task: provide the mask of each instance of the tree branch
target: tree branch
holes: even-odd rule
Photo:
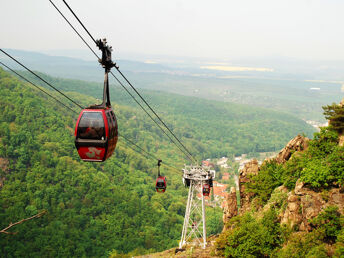
[[[16,225],[20,224],[24,222],[32,219],[41,217],[42,216],[46,213],[46,210],[43,211],[31,217],[23,219],[17,222],[13,223],[12,222],[5,228],[1,230],[0,229],[0,233],[9,234],[16,234],[19,232],[8,232],[7,230]]]

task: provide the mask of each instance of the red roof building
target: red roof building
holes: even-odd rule
[[[210,205],[211,197],[214,192],[214,200],[222,205],[220,206],[222,207],[223,202],[226,198],[228,194],[226,191],[228,185],[219,183],[217,181],[213,181],[213,187],[212,189],[213,193],[211,192],[210,196],[206,197],[206,196],[204,197],[205,199],[206,204]],[[202,198],[202,194],[200,193],[197,194],[198,199],[200,199]]]
[[[222,180],[229,180],[229,176],[230,176],[228,172],[224,172],[222,178]]]

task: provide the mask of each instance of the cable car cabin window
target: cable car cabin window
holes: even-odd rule
[[[80,120],[77,133],[77,137],[83,139],[87,139],[104,140],[105,138],[105,128],[102,113],[100,112],[84,112]]]
[[[165,184],[163,180],[161,179],[160,181],[159,179],[156,185],[157,188],[165,188]]]
[[[106,115],[109,127],[109,138],[111,139],[115,137],[115,133],[114,122],[113,122],[111,117],[110,112],[106,112]]]

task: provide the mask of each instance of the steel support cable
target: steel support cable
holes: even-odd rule
[[[136,147],[146,154],[148,156],[151,158],[155,159],[156,160],[161,160],[159,159],[154,155],[145,150],[141,147],[132,141],[130,140],[126,137],[120,134],[119,136],[123,138],[128,142]],[[170,168],[175,170],[179,172],[181,171],[175,167],[163,162],[162,165],[163,165]],[[143,154],[141,152],[135,151],[138,152],[139,154]]]
[[[63,14],[52,1],[53,0],[49,0],[50,2],[54,7],[60,14],[64,19],[71,27],[74,31],[82,40],[98,59],[100,59],[98,55],[95,52],[90,46],[78,32],[75,28]],[[65,3],[68,7],[70,9],[67,3],[65,1]]]
[[[3,50],[1,48],[0,50],[2,52],[9,57],[18,64],[37,77],[44,82],[49,86],[66,98],[72,102],[74,104],[82,109],[84,108],[77,103],[62,92],[56,88],[48,82],[34,72],[18,61],[10,55]]]
[[[82,26],[84,29],[88,34],[94,42],[97,46],[97,42],[96,41],[87,29],[79,19],[72,9],[70,7],[66,2],[65,0],[63,0],[63,1],[68,8],[74,16],[79,22]]]
[[[50,94],[42,89],[38,86],[32,82],[30,81],[26,78],[15,71],[3,63],[1,61],[0,64],[2,65],[15,74],[24,80],[29,83],[42,92],[52,98],[60,104],[67,108],[76,114],[78,114],[77,112],[63,103],[55,97]]]
[[[153,118],[147,111],[137,100],[128,90],[118,78],[111,72],[110,72],[112,75],[123,88],[134,100],[144,111],[159,128],[171,141],[171,142],[175,144],[184,155],[192,162],[194,160],[197,164],[197,160],[193,158],[193,157],[189,151],[181,144],[186,150],[186,152],[181,149],[174,141],[162,128]],[[49,0],[54,7],[77,34],[80,38],[87,46],[98,59],[99,61],[99,57],[93,50],[80,34],[64,15],[62,13],[54,3],[50,0]],[[86,31],[95,43],[97,43],[89,32],[76,15],[65,1],[63,0],[63,1],[75,17]],[[147,101],[144,101],[146,104],[147,105]],[[162,121],[159,117],[157,118]],[[152,112],[156,115],[154,111]],[[167,126],[163,123],[165,127]],[[167,128],[170,132],[169,128]],[[176,138],[175,134],[174,137]],[[150,107],[149,108],[152,110]],[[178,139],[177,140],[180,142]]]
[[[130,92],[122,83],[111,71],[110,73],[117,81],[123,88],[134,100],[141,108],[150,118],[159,128],[170,140],[171,142],[175,144],[178,149],[192,162],[192,155],[191,157],[182,149],[181,149],[179,145],[175,143],[175,142],[171,137],[171,136],[166,133],[166,132],[155,120],[142,105],[138,101]]]
[[[190,152],[184,145],[176,136],[163,121],[159,116],[151,107],[147,102],[135,88],[129,81],[122,73],[116,65],[115,67],[120,74],[126,81],[135,92],[148,107],[154,114],[158,119],[164,126],[173,136],[185,150],[192,158],[197,164],[198,162],[193,156]]]

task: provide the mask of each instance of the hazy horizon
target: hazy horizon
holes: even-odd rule
[[[342,48],[344,41],[344,30],[341,25],[344,21],[344,16],[340,13],[344,8],[344,2],[337,0],[322,1],[318,0],[302,0],[282,1],[270,0],[254,1],[246,0],[238,2],[234,1],[217,0],[212,2],[200,0],[178,1],[179,0],[165,2],[156,0],[104,1],[75,0],[67,1],[95,38],[106,37],[115,50],[118,56],[135,55],[183,57],[218,60],[228,60],[242,58],[264,58],[283,57],[310,60],[344,60],[344,52]],[[61,50],[72,49],[89,51],[84,44],[48,1],[37,0],[33,1],[15,0],[11,1],[2,1],[0,13],[3,20],[7,26],[2,26],[0,30],[2,36],[0,40],[1,47],[51,53]],[[93,47],[93,43],[78,24],[64,5],[62,1],[53,1]]]

